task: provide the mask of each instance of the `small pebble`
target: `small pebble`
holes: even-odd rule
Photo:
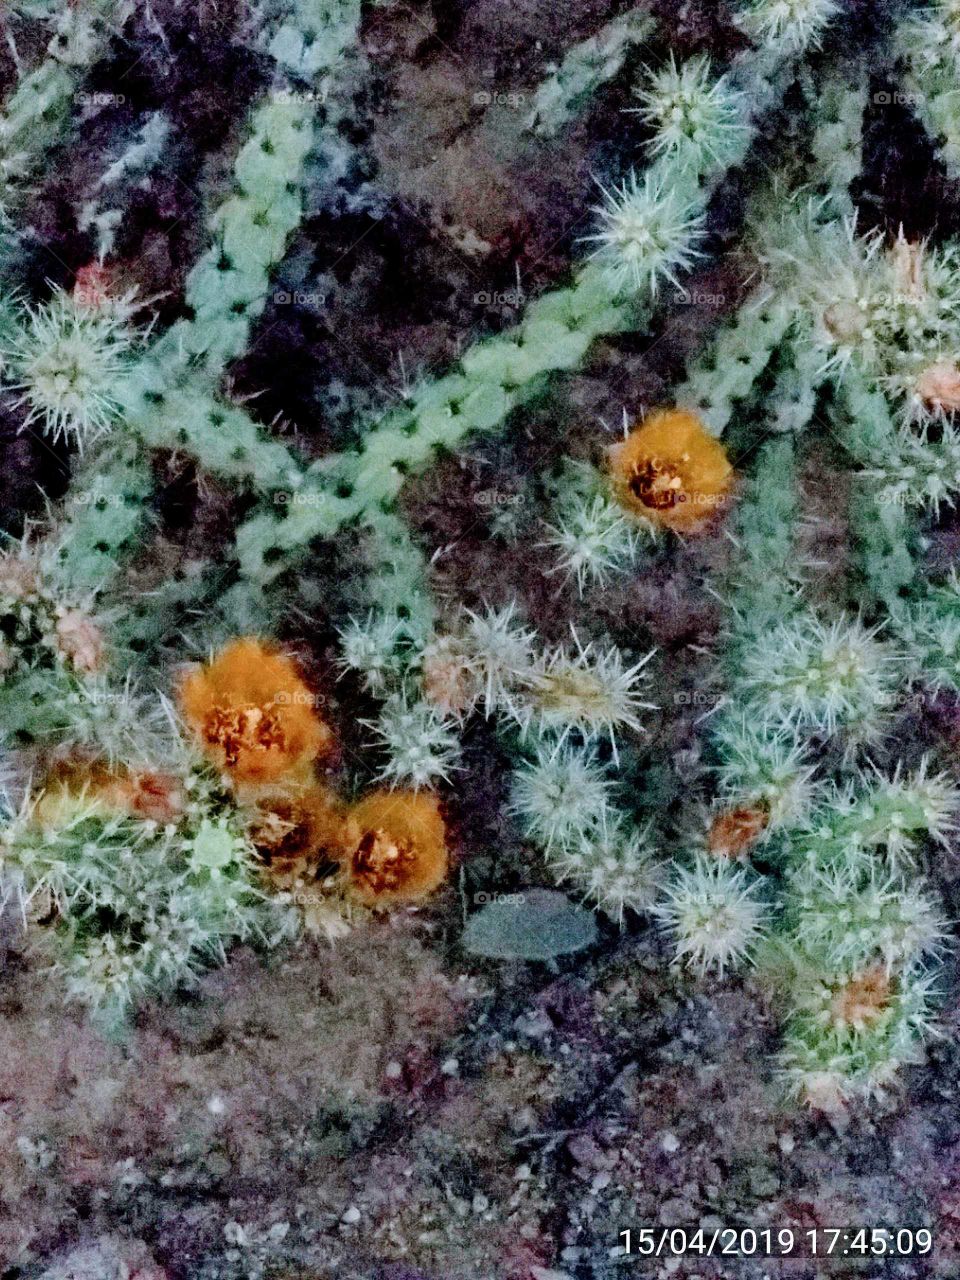
[[[359,1221],[361,1217],[361,1211],[354,1205],[350,1205],[343,1215],[341,1221],[347,1224],[353,1224]]]
[[[679,1150],[680,1144],[679,1140],[673,1132],[668,1132],[663,1135],[661,1142],[662,1149],[668,1153],[674,1153]]]

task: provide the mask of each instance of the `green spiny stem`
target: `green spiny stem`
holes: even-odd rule
[[[645,42],[657,26],[654,18],[642,7],[614,18],[594,35],[570,48],[564,55],[560,63],[541,84],[533,96],[527,127],[541,137],[553,137],[576,118],[599,88],[618,74],[632,46]]]
[[[873,476],[861,475],[856,482],[851,503],[851,516],[869,603],[880,603],[886,610],[895,610],[916,578],[916,522],[899,490],[884,489]],[[898,435],[886,397],[852,368],[846,371],[832,416],[839,438],[860,466],[868,466],[883,458],[885,466],[896,452]]]
[[[45,153],[60,140],[70,119],[77,89],[84,73],[98,58],[106,47],[109,23],[117,8],[116,0],[86,0],[81,4],[65,9],[60,26],[43,61],[23,77],[5,106],[0,121],[0,214],[9,216],[11,205],[16,202],[18,185],[36,171]]]
[[[371,567],[365,578],[365,592],[370,606],[386,616],[398,618],[404,634],[420,648],[429,640],[434,628],[435,610],[429,584],[429,569],[423,552],[414,539],[406,523],[398,513],[372,509],[366,512],[364,518],[370,537],[365,555]]]
[[[850,193],[850,186],[862,169],[863,117],[867,102],[868,77],[866,67],[858,67],[853,76],[846,70],[819,83],[806,85],[807,95],[814,118],[810,147],[812,162],[810,178],[816,190],[828,196],[837,216],[848,217],[854,214],[855,208]]]
[[[407,475],[424,470],[441,450],[454,450],[475,433],[501,430],[512,410],[540,390],[546,375],[576,367],[595,338],[629,328],[645,310],[631,298],[616,295],[599,264],[588,264],[580,269],[571,286],[545,295],[530,305],[520,325],[505,335],[483,341],[469,350],[452,373],[413,392],[411,403],[389,414],[365,436],[355,452],[324,460],[324,479],[317,486],[313,469],[307,474],[317,501],[302,504],[283,518],[261,513],[238,530],[238,550],[243,575],[269,582],[308,541],[333,534],[344,520],[396,498]]]
[[[793,438],[779,438],[767,442],[758,453],[754,474],[747,483],[739,505],[735,537],[737,541],[736,565],[728,590],[734,617],[734,646],[765,632],[772,626],[790,617],[799,606],[800,577],[796,563],[795,534],[799,508],[796,450]]]
[[[750,397],[757,380],[770,363],[773,353],[789,331],[796,308],[788,296],[771,296],[766,289],[760,289],[743,304],[731,323],[718,334],[704,359],[692,368],[685,383],[678,388],[675,397],[678,404],[694,409],[711,432],[720,436],[729,424],[737,403]]]
[[[76,471],[46,559],[51,580],[66,596],[104,590],[142,536],[153,488],[153,475],[149,460],[135,442],[113,443],[89,456]]]
[[[957,106],[957,95],[960,90],[960,30],[956,13],[948,5],[935,3],[929,9],[910,13],[896,29],[895,43],[909,70],[904,84],[905,92],[898,87],[897,98],[914,110],[936,146],[951,177],[960,177],[960,111]],[[889,102],[893,95],[888,92],[885,99]]]

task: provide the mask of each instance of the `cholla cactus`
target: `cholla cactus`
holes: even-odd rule
[[[960,333],[960,313],[957,308],[958,255],[956,246],[935,247],[900,236],[890,243],[881,231],[857,235],[855,218],[826,218],[827,201],[810,201],[788,209],[779,228],[766,224],[767,259],[786,287],[796,291],[813,324],[811,341],[824,352],[822,371],[841,381],[851,365],[889,390],[910,417],[933,418],[951,409],[957,377],[953,356]]]
[[[645,86],[634,91],[643,105],[633,109],[654,131],[648,147],[653,157],[666,156],[690,165],[696,173],[703,173],[710,168],[722,169],[740,156],[750,131],[744,122],[745,96],[731,87],[724,76],[713,79],[708,58],[691,59],[678,68],[672,54],[668,66],[658,71],[648,71]]]
[[[911,655],[915,675],[933,690],[947,689],[960,690],[960,579],[953,571],[944,582],[933,586],[913,608],[901,607],[893,617],[898,633]]]
[[[614,818],[611,800],[615,784],[590,748],[580,748],[567,744],[557,749],[554,745],[540,744],[533,757],[514,773],[511,811],[520,818],[526,836],[549,851],[556,845],[564,849],[586,835],[606,833]]]
[[[955,0],[933,0],[920,10],[908,13],[897,30],[896,43],[910,70],[908,83],[909,102],[920,117],[941,153],[951,177],[960,172],[960,122],[957,115],[955,96],[960,79],[960,19]]]
[[[870,866],[877,852],[885,852],[890,867],[908,866],[920,840],[926,838],[944,845],[956,827],[955,816],[960,805],[960,791],[954,781],[945,774],[931,775],[925,760],[914,774],[902,776],[899,766],[890,780],[877,773],[859,777],[842,788],[822,795],[820,803],[795,836],[795,848],[816,867],[850,869]]]
[[[782,1075],[789,1092],[820,1110],[838,1111],[853,1100],[867,1100],[888,1092],[902,1067],[922,1060],[922,1045],[933,1029],[932,1000],[935,979],[926,970],[914,968],[892,977],[879,964],[831,978],[803,970],[797,977],[796,1007],[787,1024],[781,1060]]]
[[[842,730],[854,741],[867,742],[877,738],[895,698],[900,663],[898,652],[878,638],[878,630],[866,628],[859,619],[826,623],[812,614],[802,614],[793,622],[784,624],[744,649],[741,687],[749,708],[773,725],[793,726],[804,734],[832,735]]]
[[[752,37],[772,47],[779,47],[794,51],[818,45],[825,30],[841,10],[837,0],[749,0],[738,13],[739,23]]]
[[[135,772],[92,770],[78,791],[66,780],[30,798],[0,838],[0,869],[6,898],[14,897],[24,918],[37,919],[57,907],[66,923],[62,964],[68,993],[92,1007],[106,1020],[122,1019],[145,993],[169,990],[192,979],[211,962],[223,961],[225,946],[234,939],[258,936],[272,943],[289,934],[294,924],[285,907],[257,887],[253,847],[243,830],[240,819],[213,780],[194,762],[183,777],[154,774],[146,790]],[[190,758],[184,746],[173,748],[183,761]],[[161,823],[148,814],[166,815]]]
[[[602,267],[613,292],[647,289],[654,297],[662,281],[668,281],[678,288],[677,273],[688,271],[700,255],[694,244],[702,234],[703,218],[702,205],[683,185],[667,186],[667,173],[647,171],[641,179],[634,170],[618,187],[610,189],[601,187],[604,203],[594,209],[601,229],[584,239],[595,246],[592,255]]]
[[[26,306],[3,342],[2,357],[5,376],[12,389],[21,393],[19,403],[29,410],[22,426],[27,427],[38,421],[51,439],[72,438],[80,449],[107,433],[118,421],[121,409],[122,384],[131,367],[131,354],[138,337],[129,327],[128,314],[123,308],[93,308],[58,289],[47,304],[37,307]]]
[[[554,510],[553,521],[546,526],[547,536],[542,545],[557,552],[557,564],[551,573],[562,574],[565,581],[574,580],[581,598],[588,586],[603,587],[611,576],[627,574],[637,562],[644,532],[607,494],[600,491],[597,477],[596,491],[592,485],[584,492],[574,489],[561,497]]]
[[[121,733],[132,717],[118,715],[129,703],[107,685],[110,647],[107,637],[111,617],[99,610],[95,592],[75,593],[62,589],[44,556],[44,547],[29,532],[22,541],[0,555],[0,701],[7,733],[33,739],[60,732],[68,742],[87,740],[97,719],[104,718]]]
[[[658,858],[649,825],[641,828],[633,826],[625,819],[615,819],[610,829],[585,830],[566,843],[551,846],[546,856],[547,865],[560,884],[567,884],[584,895],[584,899],[622,926],[626,910],[645,914],[652,910],[662,890],[666,873],[665,866]]]
[[[935,957],[946,940],[945,922],[936,903],[919,880],[907,884],[893,872],[871,869],[864,871],[849,865],[825,871],[809,865],[796,872],[789,884],[788,932],[805,954],[827,972],[847,972],[877,962],[888,972],[908,967],[925,955]]]
[[[712,738],[720,763],[716,770],[720,795],[728,806],[761,806],[768,815],[767,833],[797,825],[809,814],[817,790],[808,746],[795,731],[785,727],[771,730],[752,721],[748,714],[722,718],[713,725]]]
[[[629,667],[617,647],[597,649],[592,642],[584,645],[574,629],[572,652],[563,646],[547,651],[531,669],[525,690],[514,698],[512,710],[526,733],[534,723],[541,738],[556,735],[556,745],[561,746],[572,733],[588,744],[604,735],[609,736],[614,762],[618,762],[616,732],[625,728],[638,733],[643,729],[637,713],[654,707],[640,697],[639,688],[646,678],[642,674],[652,652]]]
[[[768,912],[759,896],[760,881],[725,860],[699,856],[691,867],[677,870],[655,912],[674,943],[677,961],[702,974],[714,972],[722,978],[726,970],[736,967],[746,958],[763,933]]]
[[[533,666],[534,633],[517,621],[517,604],[513,602],[496,610],[488,605],[481,614],[466,609],[465,642],[483,691],[483,704],[486,715],[511,706],[514,689],[528,683]]]
[[[454,723],[443,719],[434,707],[424,702],[409,702],[404,694],[394,694],[385,702],[377,722],[363,722],[375,730],[377,742],[388,757],[378,776],[394,785],[410,785],[416,790],[435,784],[439,780],[450,782],[450,773],[456,766],[459,749]]]
[[[364,620],[352,619],[340,631],[341,651],[337,663],[343,671],[354,670],[361,673],[365,686],[373,693],[383,693],[398,678],[402,665],[399,651],[402,635],[401,623],[394,615],[371,611]]]
[[[597,34],[571,48],[557,67],[553,69],[536,91],[526,126],[542,137],[553,136],[572,120],[600,85],[611,79],[620,71],[632,46],[643,42],[653,31],[655,23],[649,14],[638,8],[631,10],[607,23]]]

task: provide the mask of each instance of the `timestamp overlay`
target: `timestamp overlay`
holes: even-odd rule
[[[616,1253],[622,1260],[677,1256],[730,1257],[848,1257],[903,1258],[929,1256],[935,1247],[930,1228],[867,1227],[863,1226],[800,1228],[789,1227],[756,1229],[730,1226],[707,1230],[698,1228],[627,1228],[620,1232]]]

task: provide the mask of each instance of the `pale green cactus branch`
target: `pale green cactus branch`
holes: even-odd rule
[[[109,24],[117,9],[117,0],[83,0],[63,9],[56,22],[46,57],[22,78],[0,114],[0,221],[9,216],[11,206],[17,202],[19,186],[34,174],[46,152],[60,140],[71,117],[76,95],[84,74],[104,52],[109,35]]]
[[[543,138],[555,136],[581,113],[585,105],[601,86],[619,73],[631,48],[646,41],[655,29],[656,23],[645,7],[631,10],[611,20],[594,35],[570,48],[534,93],[527,127]]]

